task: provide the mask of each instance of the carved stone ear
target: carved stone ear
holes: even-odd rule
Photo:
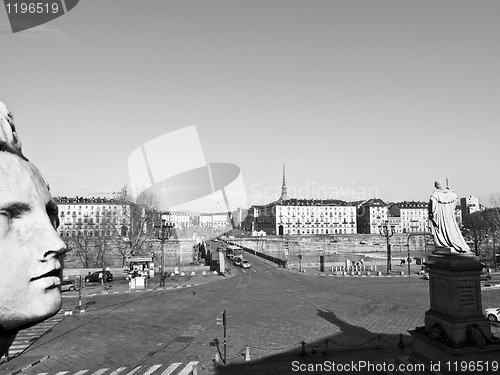
[[[16,131],[15,127],[12,113],[8,109],[3,102],[0,102],[0,151],[5,151],[10,152],[16,154],[22,158],[28,160],[22,153],[22,144]]]

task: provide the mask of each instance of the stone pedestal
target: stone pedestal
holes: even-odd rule
[[[482,265],[476,256],[459,254],[454,252],[447,248],[442,248],[430,256],[426,265],[429,269],[430,295],[430,308],[425,315],[425,326],[409,332],[413,338],[413,349],[410,359],[426,363],[441,363],[441,373],[446,362],[458,361],[499,361],[500,355],[500,341],[491,335],[490,323],[483,314],[480,281],[480,273],[482,269]],[[458,373],[465,374],[469,371],[457,371],[451,366],[443,373]]]

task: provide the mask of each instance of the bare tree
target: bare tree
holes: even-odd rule
[[[94,237],[93,243],[95,254],[95,266],[93,267],[98,267],[103,268],[107,265],[106,263],[106,259],[112,247],[112,235],[115,233],[105,231],[104,234],[98,237]]]
[[[498,231],[500,228],[500,193],[495,193],[490,196],[490,201],[491,207],[484,210],[483,214],[485,218],[488,223],[491,234],[492,249],[492,253],[493,263],[496,271],[498,266],[498,259],[496,247],[496,238]]]
[[[482,212],[473,212],[475,213],[465,215],[462,219],[463,228],[465,238],[473,242],[474,246],[475,255],[478,256],[480,255],[480,246],[485,239],[487,235],[488,223],[484,216]]]
[[[500,193],[495,193],[490,195],[490,201],[491,207],[486,210],[487,214],[488,221],[495,227],[495,230],[500,228]]]
[[[155,197],[151,194],[147,193],[143,193],[135,197],[129,193],[129,189],[125,186],[122,190],[118,198],[122,206],[120,224],[115,228],[122,241],[117,244],[117,250],[122,260],[124,266],[126,258],[133,255],[137,256],[150,254],[152,250],[152,244],[150,240],[153,239],[153,227],[158,205]]]
[[[65,237],[64,240],[69,250],[79,261],[84,269],[85,268],[95,267],[97,260],[97,255],[96,248],[94,245],[94,238],[78,231],[75,236],[69,237]]]

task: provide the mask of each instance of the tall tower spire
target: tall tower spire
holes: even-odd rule
[[[287,194],[287,190],[285,178],[285,166],[283,163],[283,179],[281,191],[280,201],[287,200],[288,198]]]

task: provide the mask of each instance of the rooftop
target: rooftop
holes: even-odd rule
[[[92,204],[123,204],[123,200],[114,198],[94,197],[89,198],[79,197],[78,196],[74,197],[59,196],[57,197],[53,197],[54,201],[58,204],[85,204],[83,203]]]

